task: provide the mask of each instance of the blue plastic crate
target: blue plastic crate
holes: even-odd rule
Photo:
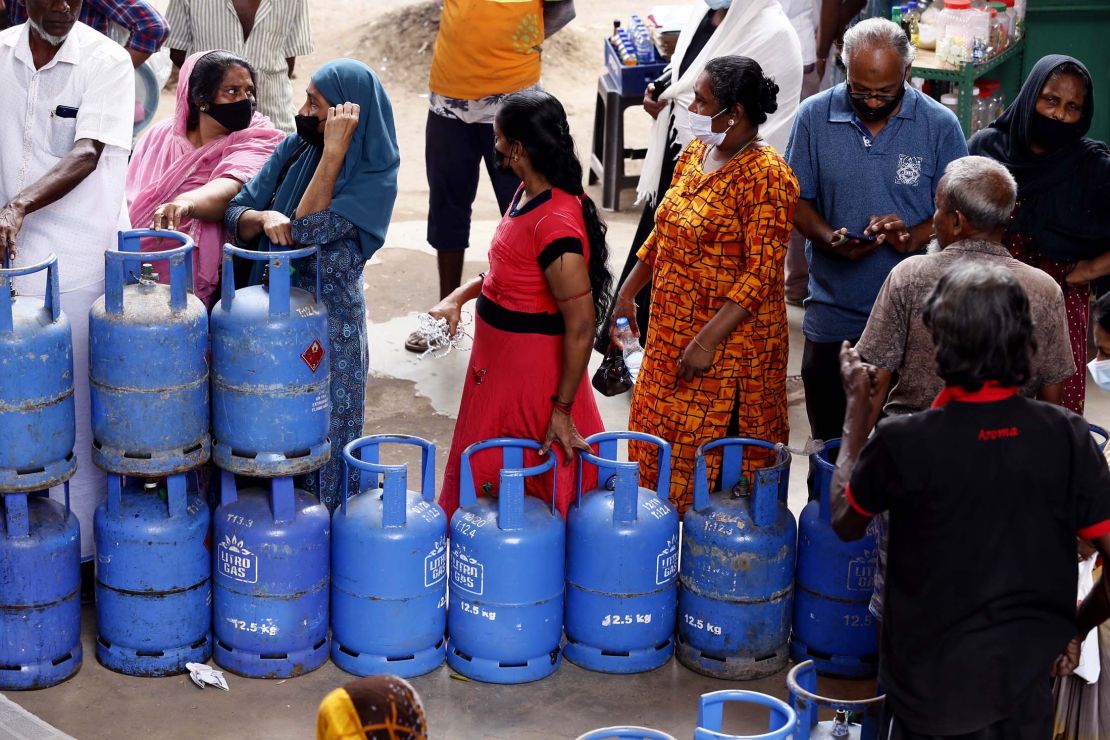
[[[647,87],[648,83],[658,78],[668,64],[666,60],[659,56],[658,51],[653,48],[655,62],[630,66],[623,65],[615,49],[607,38],[603,41],[606,72],[624,97],[633,96],[642,97]]]

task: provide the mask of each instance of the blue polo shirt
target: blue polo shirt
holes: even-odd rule
[[[853,111],[844,83],[804,100],[794,122],[786,157],[800,184],[800,197],[809,200],[834,230],[845,226],[852,232],[863,232],[872,216],[896,213],[911,227],[933,217],[935,189],[949,161],[968,155],[966,141],[955,114],[931,98],[908,85],[900,108],[874,139]],[[809,290],[802,332],[813,342],[836,342],[860,337],[879,290],[891,269],[906,256],[886,244],[855,263],[815,248],[807,241],[805,250],[809,266]]]

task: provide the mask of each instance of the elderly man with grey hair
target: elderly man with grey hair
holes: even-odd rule
[[[946,383],[936,372],[934,339],[922,320],[926,300],[942,276],[955,263],[997,264],[1011,273],[1025,291],[1031,308],[1035,346],[1030,375],[1020,393],[1059,405],[1062,395],[1062,382],[1076,371],[1070,347],[1061,287],[1048,275],[1013,258],[1000,242],[1015,204],[1016,182],[1004,166],[986,157],[970,156],[952,161],[945,169],[936,191],[936,210],[931,221],[937,239],[930,245],[928,254],[906,258],[891,271],[879,293],[860,340],[855,347],[860,356],[875,369],[875,392],[872,396],[868,432],[883,411],[889,417],[928,410]],[[882,619],[882,592],[887,535],[885,518],[875,517],[870,528],[878,543],[879,565],[870,612],[878,619]]]
[[[794,226],[807,237],[806,256],[809,266],[808,297],[805,302],[802,376],[812,436],[819,439],[839,438],[844,417],[845,398],[839,378],[838,350],[842,341],[855,342],[861,335],[880,287],[891,270],[908,255],[924,249],[932,233],[933,198],[947,163],[967,154],[966,142],[955,115],[905,82],[915,51],[898,25],[882,19],[868,19],[851,28],[843,37],[848,82],[808,98],[799,108],[786,154],[801,189]]]

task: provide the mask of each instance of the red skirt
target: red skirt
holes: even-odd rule
[[[471,444],[497,437],[512,437],[544,441],[553,408],[551,397],[556,393],[561,374],[564,339],[559,336],[507,332],[493,327],[477,316],[474,341],[439,502],[449,519],[458,507],[462,452]],[[572,417],[580,435],[587,437],[604,429],[589,380],[584,372],[572,406]],[[500,449],[488,449],[471,456],[471,467],[477,496],[496,495],[502,463]],[[564,517],[576,494],[577,464],[567,465],[560,445],[554,443],[552,449],[558,460],[555,476],[555,498],[557,508]],[[527,479],[525,492],[551,503],[552,482],[550,474]],[[584,491],[596,485],[596,468],[585,466]],[[534,451],[525,451],[524,463],[527,468],[544,461]]]

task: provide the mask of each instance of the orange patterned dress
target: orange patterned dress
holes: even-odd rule
[[[653,268],[651,322],[642,367],[633,394],[628,428],[653,434],[673,443],[670,499],[682,514],[692,504],[696,447],[731,432],[784,444],[788,439],[786,370],[789,341],[784,299],[784,261],[800,186],[788,165],[772,147],[758,146],[743,151],[711,174],[701,171],[707,147],[695,139],[680,156],[671,186],[657,211],[655,228],[636,256]],[[706,374],[687,383],[677,379],[678,361],[690,341],[727,301],[733,301],[750,313],[716,349],[713,363]],[[640,462],[643,485],[654,488],[658,474],[655,451],[644,444],[631,443],[630,455]],[[744,461],[745,475],[769,463],[767,454],[748,454]],[[710,491],[715,490],[716,465],[710,465]]]

